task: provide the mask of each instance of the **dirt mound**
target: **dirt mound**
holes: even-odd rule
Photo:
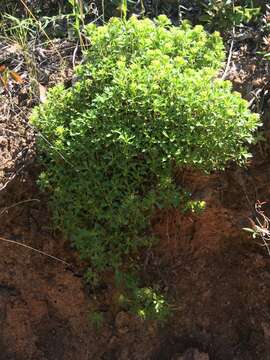
[[[81,268],[76,254],[68,242],[64,241],[59,234],[55,234],[49,226],[50,216],[44,205],[45,201],[35,186],[35,174],[29,171],[9,185],[6,190],[1,193],[0,206],[0,247],[1,251],[0,266],[0,316],[1,320],[0,335],[0,359],[36,360],[97,359],[149,359],[154,350],[158,348],[159,344],[158,329],[155,323],[146,323],[120,310],[112,311],[112,301],[113,289],[105,287],[99,290],[98,296],[104,298],[100,309],[104,315],[105,320],[100,331],[93,327],[89,318],[97,296],[90,287],[86,287],[83,281]],[[5,240],[9,240],[25,245],[23,247]],[[44,255],[44,253],[56,257],[56,259]],[[37,249],[43,253],[38,253],[33,249]],[[69,264],[62,264],[62,260]]]
[[[160,287],[166,291],[170,303],[172,315],[166,327],[160,328],[153,322],[144,322],[112,306],[114,290],[108,286],[95,292],[84,285],[77,256],[70,247],[59,235],[53,233],[48,225],[50,216],[44,205],[45,201],[34,185],[35,174],[31,171],[20,181],[13,183],[1,197],[1,217],[0,234],[2,238],[13,240],[40,250],[71,263],[71,267],[16,244],[1,242],[0,276],[1,318],[1,359],[42,359],[46,360],[85,359],[208,359],[227,360],[269,359],[270,347],[269,303],[270,293],[269,258],[265,250],[256,244],[241,228],[248,225],[248,218],[253,216],[252,198],[265,199],[270,196],[268,181],[270,174],[270,163],[255,161],[247,171],[233,170],[207,177],[193,173],[187,174],[181,179],[182,183],[189,186],[195,198],[207,200],[208,205],[202,216],[184,215],[175,211],[160,212],[153,221],[153,228],[161,238],[160,244],[145,255],[143,277],[146,282],[160,283]],[[97,296],[105,321],[98,333],[89,322],[89,315]],[[9,209],[7,207],[16,203],[20,204]],[[20,202],[33,199],[24,203]]]
[[[162,261],[158,263],[159,273],[165,286],[169,287],[172,298],[176,299],[174,314],[174,319],[171,324],[170,333],[164,346],[156,357],[160,359],[172,359],[175,353],[183,353],[189,348],[196,348],[208,354],[210,359],[220,360],[233,359],[269,359],[270,344],[268,315],[269,311],[270,261],[267,252],[251,239],[241,228],[249,226],[248,218],[254,218],[253,199],[269,199],[270,189],[268,182],[270,171],[270,163],[253,164],[245,171],[233,170],[221,175],[214,175],[207,178],[194,174],[188,175],[184,182],[192,188],[194,196],[198,198],[207,199],[208,206],[201,216],[185,216],[175,211],[159,217],[154,227],[162,239],[156,251]],[[156,273],[158,269],[149,265],[148,272]]]

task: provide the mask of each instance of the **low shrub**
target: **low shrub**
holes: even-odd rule
[[[241,163],[249,156],[246,145],[253,142],[253,134],[258,125],[258,116],[249,112],[247,103],[238,93],[232,92],[231,83],[216,78],[224,59],[223,43],[218,33],[207,34],[200,25],[192,29],[186,22],[180,27],[173,27],[165,16],[161,16],[154,22],[148,19],[139,20],[132,16],[128,21],[112,18],[106,26],[98,27],[92,24],[85,29],[91,45],[85,54],[84,63],[75,70],[78,80],[73,87],[66,89],[60,84],[51,90],[46,103],[35,109],[31,120],[43,134],[38,143],[41,159],[45,169],[39,180],[42,187],[50,192],[55,226],[69,237],[84,259],[89,261],[94,272],[119,267],[123,258],[143,246],[151,244],[154,240],[149,229],[151,217],[156,208],[181,206],[181,193],[174,182],[172,174],[176,166],[191,167],[206,171],[221,169],[231,160]]]
[[[136,272],[132,271],[127,272],[115,271],[115,284],[117,289],[121,291],[115,299],[120,309],[126,310],[137,316],[143,320],[156,320],[160,325],[165,324],[171,315],[170,306],[166,298],[162,295],[158,286],[148,286],[140,284],[139,276]]]
[[[236,2],[225,0],[204,0],[200,2],[204,8],[204,14],[200,17],[200,21],[207,24],[210,29],[228,30],[235,26],[241,26],[257,19],[261,12],[261,7],[255,7],[252,0],[236,1]]]

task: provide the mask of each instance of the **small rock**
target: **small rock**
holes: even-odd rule
[[[118,342],[118,338],[116,336],[112,336],[109,341],[109,346],[113,346],[114,345]]]
[[[119,357],[119,360],[129,360],[130,358],[130,353],[129,349],[126,348],[122,350]]]
[[[175,357],[171,359],[173,360],[209,360],[209,355],[206,353],[200,352],[196,349],[191,348],[187,350],[186,350],[184,354],[182,355],[178,355]]]
[[[126,312],[122,311],[118,313],[115,320],[115,325],[118,332],[122,334],[127,333],[129,330],[128,326],[130,321],[130,317],[129,316]]]

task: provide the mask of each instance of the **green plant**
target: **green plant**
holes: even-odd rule
[[[138,276],[131,272],[126,272],[116,271],[115,275],[116,285],[117,288],[122,290],[118,300],[119,304],[127,309],[132,313],[138,316],[143,320],[155,320],[161,323],[163,323],[168,319],[170,312],[169,306],[164,296],[160,293],[156,287],[152,287],[146,286],[143,287],[139,286],[139,281]]]
[[[154,240],[150,230],[150,220],[156,208],[178,207],[183,197],[173,178],[173,169],[178,166],[195,168],[205,171],[224,169],[227,162],[233,160],[241,164],[249,155],[246,145],[253,142],[253,134],[258,125],[258,116],[249,112],[247,102],[237,93],[233,92],[230,82],[217,79],[217,74],[223,63],[224,55],[222,40],[218,33],[208,35],[200,25],[192,29],[186,22],[179,28],[173,27],[165,16],[161,16],[154,22],[146,19],[141,21],[133,17],[127,21],[114,18],[105,26],[97,27],[91,23],[85,28],[92,45],[85,54],[84,64],[77,68],[77,84],[66,90],[61,84],[52,89],[45,104],[35,109],[31,120],[54,147],[49,148],[41,137],[38,144],[42,162],[45,168],[42,178],[45,190],[51,192],[51,204],[55,226],[66,234],[84,259],[90,262],[93,272],[119,268],[123,259],[143,246],[152,244]]]
[[[162,323],[162,322],[166,321],[169,315],[169,307],[163,295],[160,294],[149,287],[145,287],[143,288],[139,288],[135,290],[133,295],[132,302],[132,311],[144,320],[156,320]]]
[[[3,20],[5,23],[1,37],[5,41],[9,43],[14,46],[22,52],[27,69],[31,87],[31,91],[34,96],[39,100],[39,88],[37,78],[37,70],[35,57],[33,51],[36,36],[39,30],[35,22],[32,18],[28,18],[20,19],[14,16],[7,14],[3,15]]]
[[[121,17],[126,18],[127,14],[131,14],[133,11],[137,1],[135,0],[107,0],[106,2],[103,0],[98,0],[97,2],[98,6],[101,10],[104,18],[108,19],[113,16],[117,16],[116,15]]]
[[[92,311],[94,312],[90,312],[88,316],[90,322],[93,327],[98,331],[100,330],[102,326],[104,321],[104,317],[102,312],[98,311]]]
[[[202,2],[204,7],[204,13],[200,19],[203,22],[207,23],[210,27],[216,29],[225,30],[233,26],[233,25],[238,26],[249,22],[257,18],[261,11],[259,7],[254,7],[252,1],[248,0],[241,2],[241,5],[236,5],[236,1],[230,0],[208,0]]]
[[[183,209],[183,212],[191,212],[197,214],[199,214],[203,212],[206,206],[206,202],[202,200],[187,200],[185,205]]]
[[[262,51],[258,51],[257,54],[260,55],[267,60],[269,60],[270,58],[270,35],[268,34],[264,37],[263,38],[263,44]]]
[[[83,36],[82,31],[83,26],[84,28],[85,22],[84,24],[85,17],[84,8],[84,4],[83,0],[68,0],[69,3],[72,7],[72,12],[71,16],[73,17],[74,21],[74,22],[73,26],[76,34],[77,34],[80,44],[81,48],[84,49],[85,45]]]
[[[20,9],[20,4],[17,3],[19,2],[14,3],[14,1],[10,0],[1,0],[0,5],[0,20],[2,19],[3,15],[7,13],[15,16],[16,14]]]

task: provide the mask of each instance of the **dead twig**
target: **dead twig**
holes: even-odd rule
[[[7,239],[3,237],[0,237],[0,241],[1,241],[13,244],[18,245],[25,248],[38,253],[42,255],[57,261],[62,263],[69,267],[72,265],[64,260],[49,254],[40,250],[34,248],[25,244],[21,243],[18,242],[13,240]]]
[[[12,180],[25,168],[25,165],[22,165],[20,168],[13,173],[12,174],[7,180],[0,188],[0,192],[5,189]]]
[[[233,26],[233,34],[231,43],[228,57],[226,67],[223,74],[221,78],[222,80],[226,80],[225,79],[229,70],[230,65],[233,51],[234,43],[235,33],[235,29]]]
[[[264,202],[257,201],[255,204],[255,209],[256,213],[260,216],[256,217],[255,216],[255,221],[249,218],[250,224],[251,222],[252,229],[246,228],[245,230],[249,231],[253,233],[253,238],[260,238],[261,242],[259,245],[266,248],[269,255],[270,257],[270,227],[269,229],[270,224],[270,220],[265,214],[262,208],[262,206],[266,203]]]
[[[76,46],[73,53],[72,59],[73,69],[75,68],[76,64],[76,57],[79,46],[79,43],[77,42]]]
[[[11,205],[12,206],[6,207],[0,212],[0,217],[4,215],[9,210],[15,207],[26,203],[33,202],[40,202],[40,200],[38,199],[26,199],[28,200],[24,200]]]

